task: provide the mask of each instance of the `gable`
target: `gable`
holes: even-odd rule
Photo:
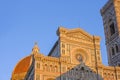
[[[86,32],[79,28],[74,29],[68,30],[68,33],[67,31],[66,36],[74,38],[79,39],[90,41],[92,41],[92,36]]]
[[[63,36],[70,38],[78,39],[79,40],[92,41],[93,37],[93,36],[83,30],[79,28],[72,29],[68,29],[61,27],[59,27],[58,32],[57,32],[60,37],[62,33],[62,37]]]

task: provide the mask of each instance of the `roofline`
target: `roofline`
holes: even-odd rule
[[[54,45],[50,51],[48,55],[49,57],[51,55],[54,49],[57,45],[58,44],[58,40],[57,40]]]

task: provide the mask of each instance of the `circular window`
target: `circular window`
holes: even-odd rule
[[[85,63],[86,61],[86,56],[83,54],[79,53],[75,55],[76,60],[80,63]]]
[[[76,54],[76,58],[79,62],[83,62],[83,56],[80,54]]]

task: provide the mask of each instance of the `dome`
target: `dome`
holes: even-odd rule
[[[31,64],[32,60],[32,56],[30,56],[32,55],[28,56],[19,61],[14,69],[13,74],[18,74],[22,73],[27,72]]]

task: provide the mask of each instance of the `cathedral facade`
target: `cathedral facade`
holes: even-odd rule
[[[110,66],[106,66],[102,64],[102,61],[100,47],[100,38],[101,37],[92,35],[83,30],[79,28],[72,29],[68,29],[63,27],[59,27],[57,31],[58,39],[55,43],[53,47],[49,53],[48,56],[46,56],[41,53],[37,44],[35,44],[32,50],[32,53],[19,61],[13,70],[11,80],[120,80],[120,56],[119,58],[120,52],[120,26],[120,0],[109,0],[106,4],[101,10],[101,14],[103,18],[104,29],[105,33],[106,43],[109,65]]]

